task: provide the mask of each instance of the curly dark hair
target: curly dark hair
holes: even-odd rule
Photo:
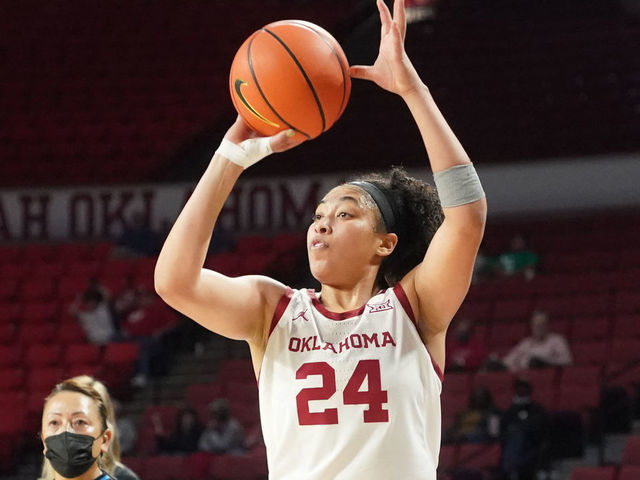
[[[372,173],[361,176],[352,180],[370,182],[382,190],[391,204],[396,221],[396,225],[393,232],[398,235],[398,243],[392,254],[383,260],[377,275],[376,284],[381,288],[392,287],[412,269],[422,261],[434,235],[444,219],[442,208],[435,188],[424,182],[408,175],[402,167],[394,166],[388,171]],[[380,216],[376,231],[387,231]]]

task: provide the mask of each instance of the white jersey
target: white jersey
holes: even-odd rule
[[[416,329],[414,316],[404,291],[399,284],[371,298],[361,309],[342,313],[329,312],[311,290],[288,290],[276,308],[258,382],[261,418],[271,480],[353,480],[368,479],[435,480],[440,443],[441,427],[440,399],[442,374],[431,358]]]

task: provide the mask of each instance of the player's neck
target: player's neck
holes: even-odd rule
[[[378,292],[378,288],[371,282],[362,282],[348,288],[334,286],[323,284],[321,290],[321,295],[320,299],[325,308],[332,312],[340,313],[357,309],[363,305]]]

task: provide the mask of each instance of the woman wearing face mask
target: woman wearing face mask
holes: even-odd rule
[[[116,425],[116,415],[113,401],[106,386],[98,380],[88,375],[80,375],[67,380],[95,389],[99,394],[107,410],[107,424],[112,433],[112,436],[108,452],[102,458],[102,467],[104,471],[112,475],[115,480],[140,480],[136,473],[120,462],[121,457],[120,438],[120,433]],[[43,461],[42,473],[39,480],[54,480],[54,471],[49,460],[46,457]]]
[[[41,437],[44,448],[43,452],[54,470],[53,479],[58,480],[70,479],[85,480],[114,480],[104,469],[105,457],[108,453],[113,434],[108,425],[107,408],[100,395],[95,388],[70,380],[66,380],[56,386],[46,399],[43,411]]]

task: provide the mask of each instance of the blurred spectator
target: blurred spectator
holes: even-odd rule
[[[87,338],[91,343],[99,345],[105,345],[117,339],[118,336],[114,317],[109,298],[105,291],[95,279],[92,279],[86,291],[76,298],[69,308],[70,313],[78,320],[85,332]]]
[[[113,399],[112,401],[114,413],[116,420],[116,426],[118,434],[120,450],[120,455],[127,455],[132,453],[135,447],[137,436],[137,429],[134,422],[129,417],[122,415],[122,405],[119,400]]]
[[[486,387],[481,386],[473,389],[470,395],[467,409],[457,415],[454,424],[446,435],[447,442],[453,442],[488,443],[498,439],[500,424],[500,411],[495,407],[491,393]]]
[[[550,421],[547,411],[541,406],[531,401],[532,388],[529,383],[518,378],[514,383],[514,394],[511,406],[502,415],[500,425],[500,433],[502,452],[500,466],[506,479],[529,480],[535,480],[541,472],[549,471],[549,463]]]
[[[475,283],[484,279],[490,277],[495,273],[496,267],[497,258],[487,255],[483,247],[481,246],[476,256],[473,269],[472,278],[472,282]]]
[[[261,427],[260,422],[258,422],[246,432],[244,445],[247,450],[252,450],[258,448],[265,448],[265,445]]]
[[[528,281],[535,276],[538,259],[538,255],[527,246],[525,238],[521,235],[515,235],[511,241],[509,250],[498,255],[497,260],[497,268],[499,273],[509,276],[519,274],[523,274]]]
[[[152,375],[161,373],[164,367],[164,359],[163,336],[174,328],[176,322],[176,318],[172,311],[160,299],[154,292],[140,288],[134,306],[121,324],[122,331],[126,338],[137,341],[140,346],[140,353],[136,368],[136,373],[131,382],[135,387],[144,387]]]
[[[484,362],[487,355],[487,351],[482,340],[475,332],[472,321],[467,318],[460,318],[455,325],[454,334],[448,338],[447,346],[446,367],[447,371],[466,371],[478,369]]]
[[[407,24],[415,23],[435,17],[437,0],[406,0],[406,10]]]
[[[157,255],[160,249],[161,243],[160,235],[152,230],[149,226],[147,217],[138,211],[132,217],[131,222],[126,224],[120,237],[117,241],[113,254],[114,258],[147,257]]]
[[[208,338],[211,332],[195,322],[162,303],[159,308],[163,310],[162,317],[169,323],[175,323],[175,328],[172,328],[171,335],[162,335],[161,341],[164,350],[179,351],[185,352],[190,351],[200,356],[204,351],[203,339]],[[138,284],[133,279],[127,279],[124,286],[114,298],[112,303],[116,321],[118,325],[125,325],[130,314],[139,309],[141,298],[145,296],[149,289]]]
[[[549,331],[549,317],[547,313],[542,311],[535,311],[532,315],[530,322],[531,335],[520,341],[502,360],[505,366],[512,371],[518,371],[530,368],[541,368],[551,366],[562,366],[572,363],[572,356],[567,341],[562,335]]]
[[[161,452],[170,453],[187,454],[197,452],[200,438],[203,431],[203,427],[199,419],[196,411],[190,407],[185,407],[177,412],[176,423],[174,431],[169,434],[165,429],[160,416],[155,414],[152,419],[158,450]]]
[[[233,454],[245,452],[244,430],[239,422],[230,415],[228,400],[221,398],[213,401],[210,405],[210,418],[208,423],[199,440],[199,449],[211,453],[229,453]]]
[[[236,238],[232,231],[227,230],[220,228],[216,228],[212,234],[207,254],[214,254],[230,252],[234,251],[236,247]]]
[[[118,325],[121,325],[129,314],[138,307],[140,288],[135,284],[134,280],[128,277],[125,281],[123,288],[118,293],[114,295],[112,301],[113,311]]]

